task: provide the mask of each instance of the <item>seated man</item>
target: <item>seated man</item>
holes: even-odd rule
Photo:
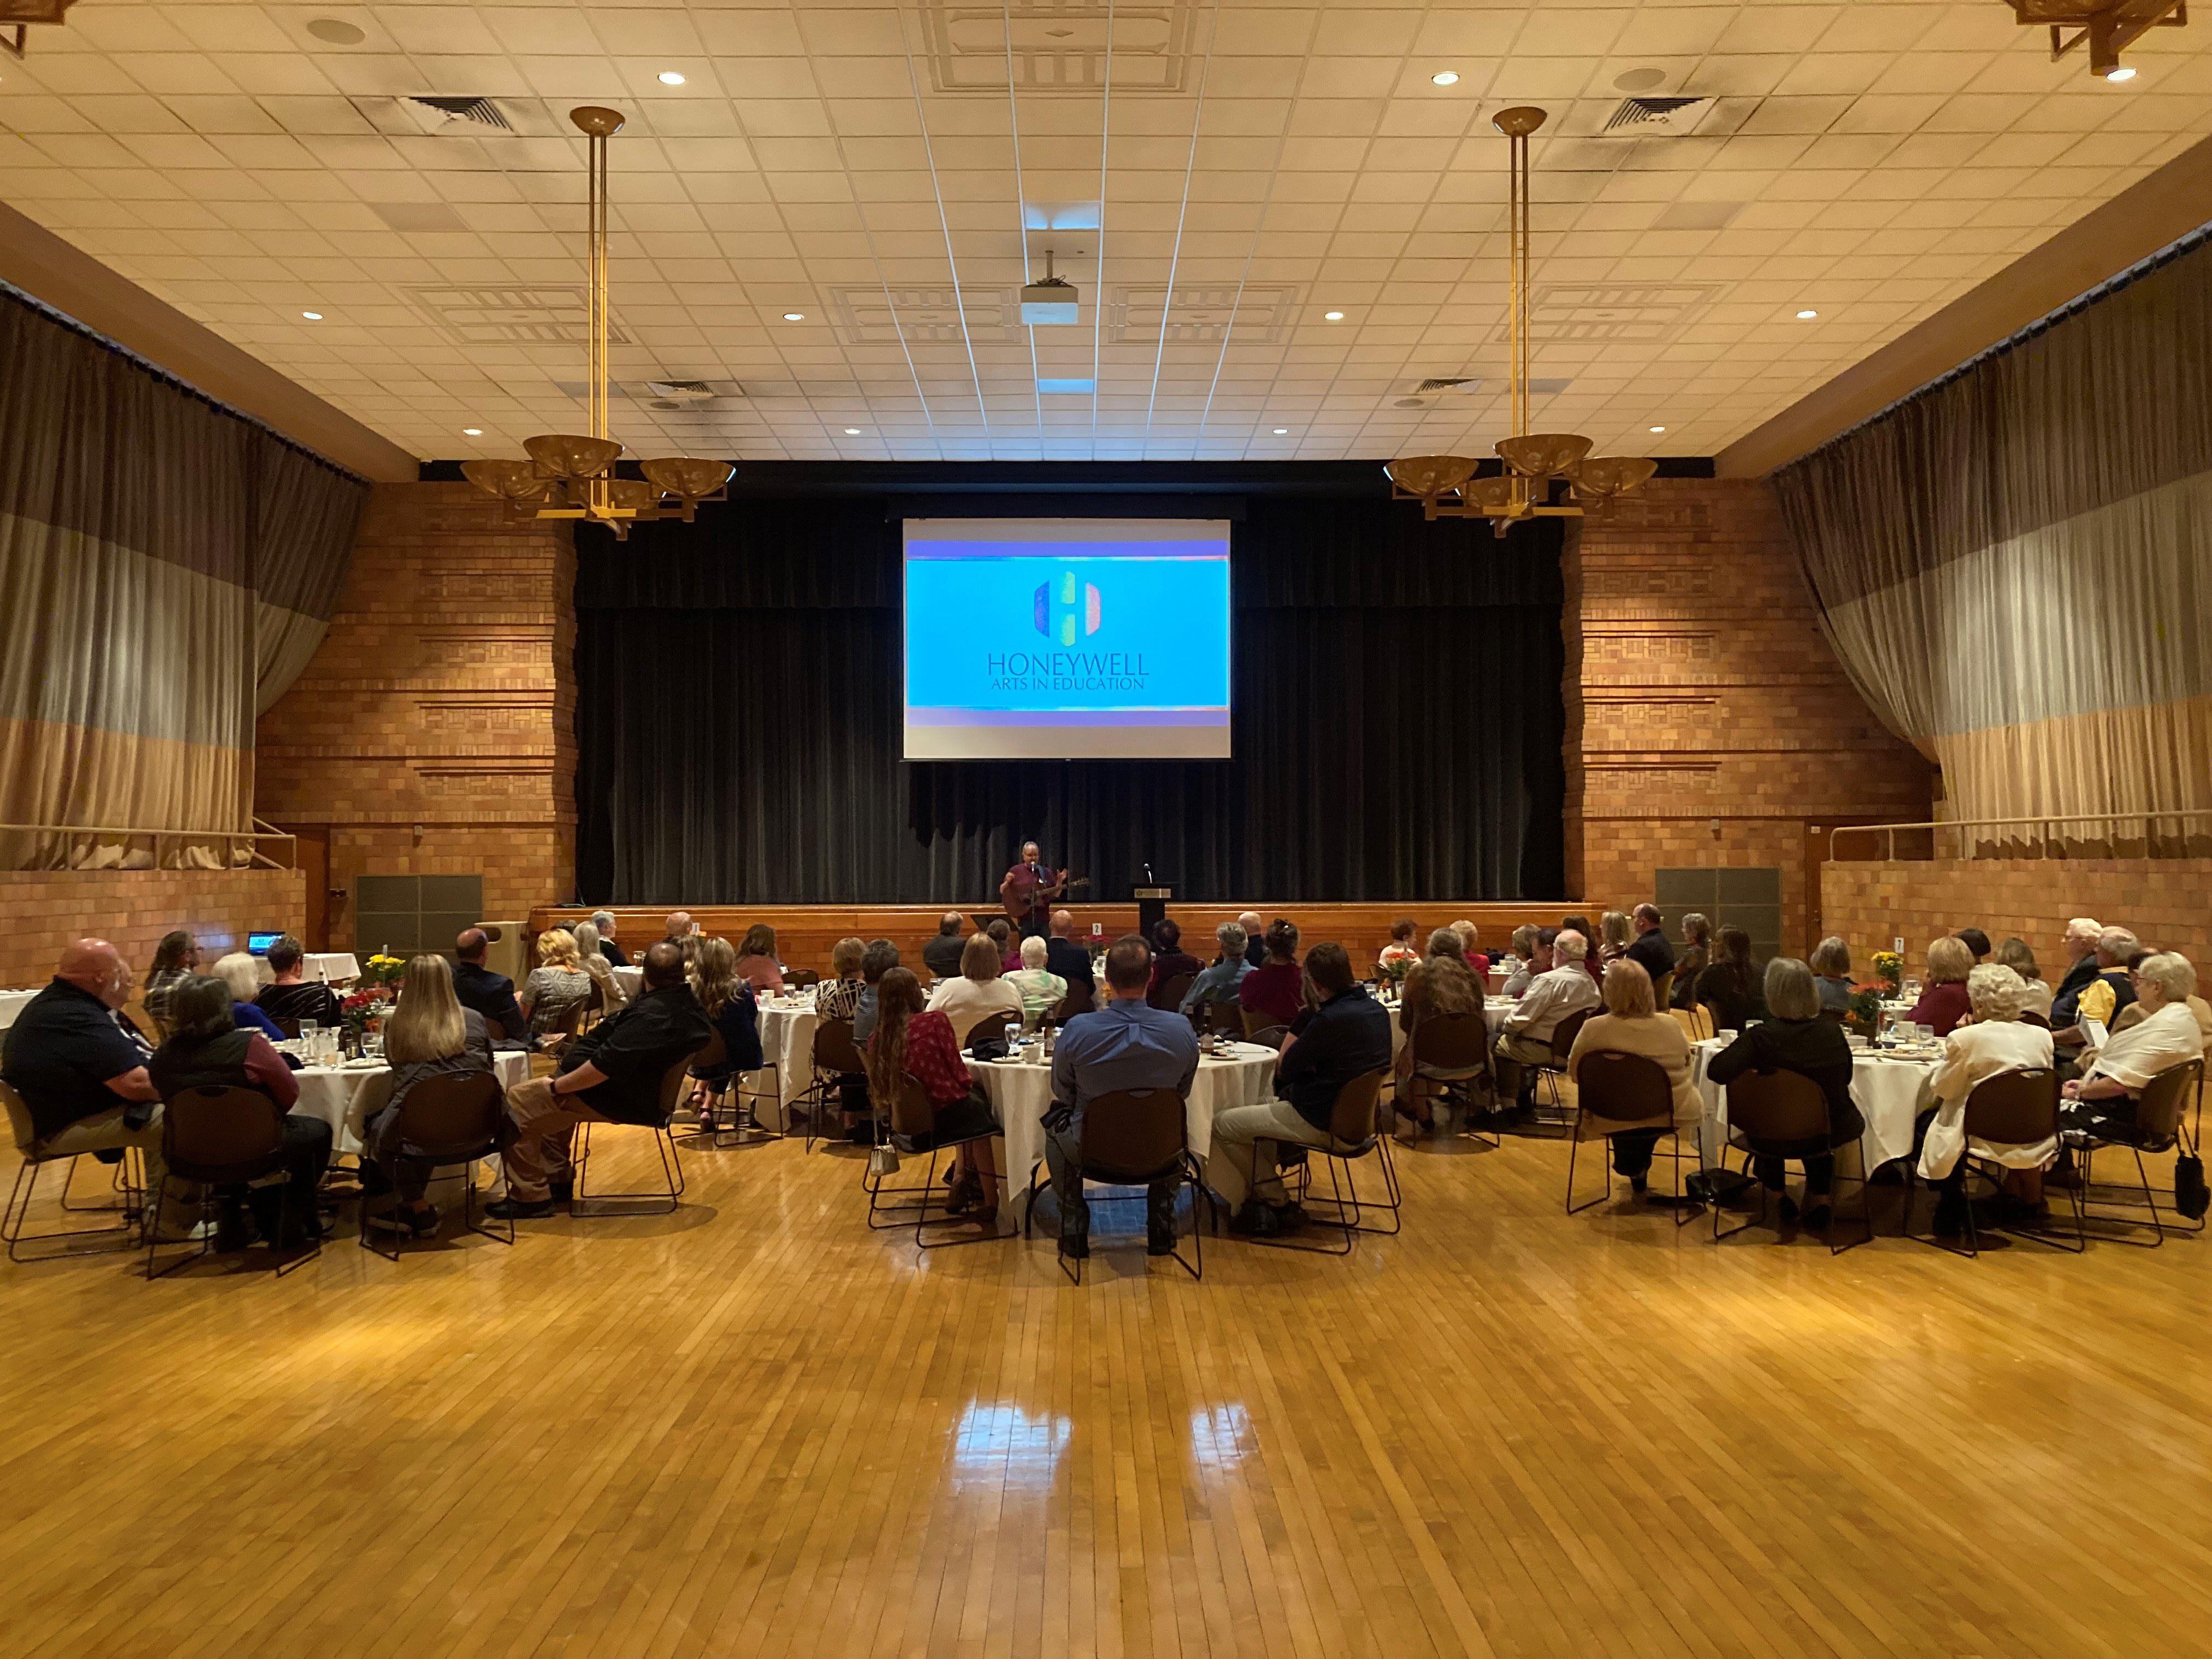
[[[1052,911],[1049,919],[1049,935],[1047,940],[1047,969],[1064,980],[1071,992],[1076,993],[1079,1008],[1095,999],[1096,976],[1088,951],[1074,939],[1075,921],[1071,912],[1063,908]]]
[[[938,933],[923,945],[922,954],[924,963],[934,977],[940,980],[957,976],[961,971],[961,957],[966,943],[962,932],[963,919],[958,911],[948,911],[941,917]]]
[[[1170,918],[1163,918],[1156,926],[1152,938],[1156,951],[1152,963],[1152,975],[1148,998],[1152,1006],[1173,1012],[1181,1006],[1183,993],[1178,992],[1171,998],[1167,994],[1174,981],[1187,975],[1194,980],[1205,964],[1182,948],[1180,926]]]
[[[52,981],[20,1010],[12,1028],[0,1035],[0,1076],[21,1095],[29,1110],[37,1149],[43,1156],[111,1152],[135,1146],[143,1153],[148,1191],[158,1189],[163,1176],[160,1097],[147,1070],[152,1050],[135,1024],[121,1011],[132,993],[132,974],[111,943],[84,939],[65,949]],[[182,1240],[197,1235],[165,1210],[157,1235],[166,1240]]]
[[[465,1010],[472,1010],[483,1018],[495,1048],[529,1050],[535,1046],[528,1016],[519,1007],[512,979],[488,969],[485,960],[489,935],[480,928],[469,928],[457,936],[453,983],[456,998]]]
[[[1186,1018],[1147,1005],[1152,954],[1141,938],[1129,936],[1115,942],[1104,958],[1108,1001],[1100,1009],[1069,1019],[1058,1039],[1053,1066],[1054,1113],[1049,1120],[1045,1152],[1061,1212],[1060,1250],[1066,1256],[1080,1259],[1088,1255],[1088,1209],[1077,1168],[1087,1108],[1101,1096],[1121,1090],[1171,1088],[1187,1098],[1200,1060],[1197,1038]],[[1174,1210],[1179,1179],[1171,1172],[1148,1186],[1148,1254],[1172,1255],[1176,1241]]]
[[[672,942],[679,942],[696,936],[699,932],[698,927],[689,911],[678,910],[669,914],[665,921],[665,938]]]
[[[1675,952],[1667,939],[1659,909],[1649,902],[1636,906],[1632,919],[1637,936],[1626,952],[1626,957],[1643,966],[1656,988],[1675,966]]]
[[[1323,1001],[1300,1018],[1279,1054],[1275,1085],[1278,1101],[1230,1109],[1216,1115],[1206,1178],[1231,1210],[1232,1231],[1266,1237],[1295,1227],[1303,1218],[1286,1197],[1278,1170],[1282,1144],[1342,1151],[1329,1132],[1336,1099],[1343,1086],[1363,1075],[1388,1069],[1391,1060],[1390,1022],[1387,1012],[1357,982],[1348,954],[1340,943],[1323,940],[1308,952],[1304,969]]]
[[[1243,980],[1253,971],[1246,957],[1247,939],[1243,924],[1232,921],[1221,924],[1215,932],[1220,955],[1195,977],[1182,1000],[1182,1009],[1186,1014],[1207,1009],[1217,1004],[1239,1006],[1239,993]]]
[[[1533,1109],[1534,1078],[1528,1067],[1551,1060],[1553,1035],[1561,1022],[1576,1012],[1599,1008],[1602,997],[1583,963],[1588,944],[1582,934],[1569,929],[1557,933],[1547,956],[1555,963],[1533,977],[1517,1007],[1507,1017],[1495,1051],[1499,1097],[1513,1098],[1517,1109]],[[1542,961],[1547,953],[1540,942],[1536,955]]]
[[[486,1208],[497,1219],[536,1218],[552,1215],[556,1197],[565,1202],[573,1185],[569,1158],[575,1125],[586,1121],[656,1126],[663,1121],[660,1091],[669,1071],[708,1044],[714,1029],[685,978],[681,949],[674,941],[663,940],[648,948],[642,960],[642,992],[629,1006],[605,1018],[563,1048],[559,1075],[522,1083],[508,1091],[506,1108],[516,1136],[505,1153],[510,1194]]]
[[[254,1004],[290,1035],[297,1036],[303,1023],[311,1021],[325,1029],[339,1023],[340,1000],[327,984],[304,980],[304,949],[300,939],[288,933],[280,937],[266,951],[266,959],[273,975],[273,982],[261,989]]]
[[[2110,1030],[2120,1015],[2136,998],[2125,963],[2142,949],[2136,935],[2124,927],[2110,927],[2102,929],[2094,945],[2094,976],[2075,990],[2070,1019],[2064,1027],[2054,1030],[2054,1043],[2062,1059],[2078,1060],[2084,1048],[2094,1045],[2092,1038],[2081,1022],[2094,1019]],[[2054,1027],[2057,1026],[2057,1000],[2054,999]]]

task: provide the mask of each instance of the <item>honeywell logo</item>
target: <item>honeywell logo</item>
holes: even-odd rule
[[[1036,631],[1064,647],[1074,645],[1079,624],[1082,636],[1096,635],[1103,623],[1101,592],[1095,584],[1079,583],[1073,572],[1065,570],[1058,581],[1038,585],[1033,594],[1033,622]]]

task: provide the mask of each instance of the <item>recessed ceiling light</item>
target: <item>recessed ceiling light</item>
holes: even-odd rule
[[[1809,308],[1799,310],[1796,314],[1797,319],[1801,320],[1807,320],[1817,318],[1819,314],[1816,310]]]
[[[301,314],[303,319],[309,320],[323,320],[323,313],[311,310],[304,310]]]
[[[357,26],[340,19],[325,17],[311,20],[306,26],[307,32],[319,40],[333,44],[345,46],[359,45],[366,39],[365,32]]]
[[[784,320],[795,322],[804,319],[805,313],[797,312],[790,312],[782,314]]]
[[[679,72],[671,70],[660,72],[657,77],[660,83],[672,87],[680,86],[685,83],[686,77]]]
[[[1443,87],[1449,87],[1457,83],[1461,76],[1455,71],[1443,70],[1432,76],[1431,80],[1434,84]]]
[[[1340,311],[1333,310],[1324,313],[1325,320],[1334,321],[1343,320],[1345,313]]]
[[[1663,425],[1653,425],[1649,428],[1649,431],[1653,434],[1663,434],[1668,428]]]
[[[483,435],[483,428],[469,428],[462,429],[463,434],[473,437]]]
[[[2109,82],[2118,83],[2130,81],[2136,76],[2136,71],[2134,67],[2126,65],[2117,65],[2104,73],[2103,78]]]
[[[844,428],[845,435],[861,435],[861,428]]]
[[[1288,428],[1275,428],[1272,430],[1273,435],[1287,435],[1288,432]]]

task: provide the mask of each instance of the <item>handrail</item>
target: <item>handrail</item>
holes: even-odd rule
[[[2061,824],[2082,823],[2122,824],[2160,823],[2169,820],[2212,819],[2212,807],[2157,811],[2149,811],[2085,814],[2048,814],[2028,817],[1922,821],[1885,824],[1839,825],[1830,831],[1829,859],[1838,860],[1837,838],[1845,834],[1888,834],[1888,861],[1895,861],[1895,833],[1899,830],[1976,830],[2025,826],[2051,827]]]
[[[296,850],[287,854],[288,861],[281,864],[261,850],[262,842],[283,842],[296,848],[297,837],[250,815],[252,830],[182,829],[40,823],[0,823],[0,835],[20,834],[66,837],[100,836],[112,839],[150,840],[156,844],[156,868],[160,868],[159,848],[163,842],[219,842],[225,847],[226,868],[237,845],[242,842],[249,846],[249,864],[273,869],[297,868]]]

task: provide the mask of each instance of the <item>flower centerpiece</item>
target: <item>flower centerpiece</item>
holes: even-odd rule
[[[1412,957],[1401,956],[1379,962],[1377,969],[1378,981],[1393,990],[1401,992],[1405,981],[1414,964],[1414,960]]]
[[[1901,992],[1904,963],[1901,956],[1893,951],[1881,951],[1874,954],[1872,963],[1876,976],[1889,994],[1894,996]]]
[[[395,987],[404,977],[405,959],[380,951],[369,957],[363,978],[370,985],[378,988]]]
[[[1850,1029],[1872,1042],[1879,1034],[1882,991],[1880,986],[1872,983],[1855,986],[1849,998],[1847,1024]]]
[[[350,1034],[357,1040],[368,1031],[380,1028],[387,1006],[379,987],[362,987],[347,994],[340,1002],[340,1017]]]

